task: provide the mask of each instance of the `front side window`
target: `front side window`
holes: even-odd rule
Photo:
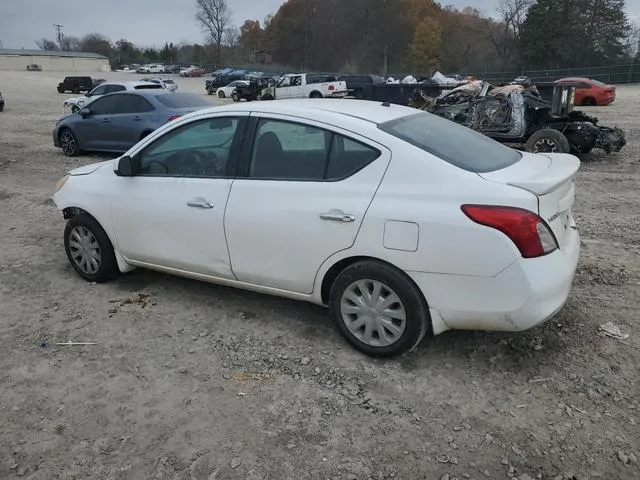
[[[116,106],[114,114],[124,114],[145,113],[154,110],[153,106],[144,98],[138,95],[132,94],[123,94],[119,96],[119,100]]]
[[[119,95],[111,95],[113,96],[101,97],[93,101],[87,106],[93,115],[107,115],[115,113],[115,110]]]
[[[256,133],[249,171],[249,176],[254,178],[283,180],[312,181],[338,180],[353,174],[380,156],[380,152],[369,146],[330,131],[313,126],[277,120],[263,119],[259,123]]]
[[[104,95],[106,92],[107,85],[100,85],[91,91],[87,96],[89,97],[93,96]]]
[[[233,117],[219,117],[196,121],[180,127],[166,134],[151,144],[138,154],[139,168],[137,174],[147,176],[196,177],[222,177],[227,176],[227,167],[231,153],[234,138],[239,122],[239,118]]]

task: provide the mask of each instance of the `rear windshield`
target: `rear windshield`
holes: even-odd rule
[[[162,80],[165,82],[163,83],[170,84],[174,84],[174,81],[170,79]]]
[[[168,94],[157,95],[157,100],[161,103],[170,108],[206,107],[212,106],[212,103],[198,95],[187,93],[166,93]]]
[[[422,112],[380,124],[378,128],[444,160],[449,163],[469,172],[484,173],[508,167],[518,162],[522,157],[521,153],[469,128],[433,114]]]

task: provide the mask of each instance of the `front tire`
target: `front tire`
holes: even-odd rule
[[[218,97],[222,99],[225,98],[225,93],[221,90],[219,91],[218,92]]]
[[[422,294],[415,284],[403,273],[388,264],[369,260],[355,263],[341,272],[333,283],[330,294],[329,306],[331,315],[341,333],[355,348],[368,355],[375,357],[389,357],[401,355],[414,349],[424,337],[429,329],[430,321],[427,306]]]
[[[64,233],[64,246],[69,261],[76,272],[87,281],[101,283],[111,279],[119,273],[113,247],[105,231],[95,219],[88,214],[82,213],[71,218],[67,223]]]
[[[240,102],[241,99],[238,93],[239,92],[234,91],[232,94],[232,100],[235,102]]]
[[[60,144],[63,152],[66,156],[73,157],[79,155],[80,151],[78,140],[73,131],[69,128],[65,128],[60,131],[59,136]]]
[[[563,133],[557,130],[550,128],[544,128],[533,133],[526,143],[526,151],[533,153],[570,153],[570,146],[569,141]]]

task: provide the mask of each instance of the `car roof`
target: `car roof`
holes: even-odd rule
[[[155,84],[154,82],[146,81],[125,81],[121,82],[117,81],[114,81],[110,82],[104,82],[97,86],[108,85],[121,85],[126,87],[130,87],[132,88],[137,86]]]
[[[239,103],[213,107],[200,110],[198,114],[215,113],[226,111],[244,111],[260,113],[270,113],[305,117],[311,119],[317,118],[318,114],[329,113],[338,116],[352,117],[372,123],[378,124],[421,112],[414,108],[393,104],[385,104],[375,101],[348,99],[285,99],[259,102]]]

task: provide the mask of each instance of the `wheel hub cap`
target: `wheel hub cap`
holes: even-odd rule
[[[538,152],[553,153],[557,151],[557,148],[556,143],[548,139],[542,139],[537,141],[535,145],[536,148],[536,152]]]
[[[100,245],[92,232],[85,227],[79,226],[75,226],[71,231],[69,235],[69,252],[73,262],[83,273],[93,275],[100,269],[102,259]]]
[[[389,287],[381,282],[374,280],[359,280],[350,285],[343,294],[340,307],[343,320],[349,331],[362,342],[370,346],[381,347],[389,346],[400,339],[406,328],[406,311],[398,295]]]

